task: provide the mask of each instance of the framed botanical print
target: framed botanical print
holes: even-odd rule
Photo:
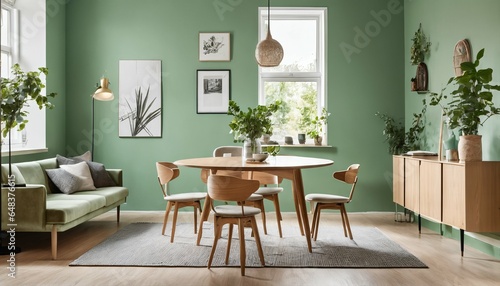
[[[227,113],[229,105],[229,101],[231,97],[230,70],[197,70],[197,114],[210,113]]]
[[[199,61],[230,61],[230,33],[199,33]]]

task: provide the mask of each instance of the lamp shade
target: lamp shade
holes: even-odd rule
[[[266,39],[260,42],[256,47],[255,56],[259,66],[266,67],[274,67],[279,65],[283,59],[284,53],[283,49],[280,43],[272,38],[269,27],[266,38]]]
[[[93,95],[93,98],[100,101],[109,101],[114,99],[114,96],[112,92],[108,87],[109,85],[109,81],[108,79],[103,77],[100,81],[100,85]]]

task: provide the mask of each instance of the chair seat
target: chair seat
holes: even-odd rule
[[[255,193],[255,194],[264,195],[268,195],[277,194],[283,191],[283,188],[281,187],[260,187]]]
[[[327,194],[309,194],[305,196],[306,201],[312,201],[320,203],[347,203],[349,202],[349,198],[347,197],[335,195]]]
[[[216,213],[219,216],[226,217],[241,217],[254,216],[261,213],[260,209],[254,207],[244,206],[244,213],[243,215],[241,206],[229,205],[219,205],[221,206],[216,206],[214,209]]]
[[[168,201],[177,202],[182,202],[195,201],[202,200],[206,198],[207,194],[202,192],[194,192],[192,193],[184,193],[169,195],[165,196],[164,199]]]
[[[254,193],[247,199],[245,200],[248,201],[259,201],[264,199],[262,195]]]

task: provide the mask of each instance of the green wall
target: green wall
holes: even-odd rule
[[[266,5],[265,1],[191,0],[187,1],[76,0],[68,2],[66,12],[66,137],[66,154],[73,155],[82,153],[90,148],[91,101],[89,97],[101,75],[109,77],[116,96],[114,102],[96,102],[96,140],[95,159],[110,168],[123,168],[124,182],[131,192],[124,210],[160,210],[164,207],[156,177],[155,162],[210,155],[216,146],[233,144],[228,125],[230,117],[222,114],[198,115],[195,110],[196,69],[230,69],[232,76],[232,99],[244,107],[257,105],[257,69],[254,52],[257,41],[257,8]],[[360,178],[355,199],[349,206],[349,211],[389,211],[395,209],[392,200],[392,160],[381,132],[384,124],[374,115],[377,111],[394,113],[403,117],[404,62],[403,37],[403,1],[371,0],[311,0],[307,6],[328,7],[328,108],[332,115],[328,127],[330,148],[283,148],[282,154],[310,156],[335,160],[334,166],[307,170],[303,173],[306,192],[326,192],[335,187],[343,187],[331,178],[332,171],[343,169],[354,162],[361,163]],[[120,59],[156,59],[162,61],[163,101],[163,138],[118,138],[118,68]],[[198,32],[231,32],[231,62],[199,62],[197,54]],[[172,192],[204,190],[197,169],[182,168],[180,178],[171,183]],[[284,184],[288,191],[280,197],[284,211],[293,211],[289,182]],[[305,1],[291,0],[284,3],[277,2],[272,5],[303,6]],[[347,58],[340,46],[349,46],[352,54]],[[217,13],[215,6],[227,8],[221,13]],[[361,35],[358,29],[368,32],[371,36]],[[385,16],[380,23],[375,19]]]
[[[420,0],[416,1],[405,1],[404,25],[405,29],[405,114],[409,115],[415,112],[419,112],[422,106],[421,101],[424,97],[429,99],[429,95],[422,95],[410,91],[410,78],[415,77],[416,67],[411,65],[409,51],[412,43],[411,39],[421,23],[423,31],[432,43],[430,55],[425,62],[428,66],[429,76],[429,90],[439,93],[446,85],[450,77],[454,76],[453,59],[453,53],[455,45],[459,40],[468,39],[471,45],[473,60],[480,49],[485,48],[485,54],[481,62],[480,68],[493,68],[493,84],[500,84],[500,38],[493,35],[494,27],[500,26],[500,19],[497,14],[500,9],[500,2],[493,0],[442,0],[438,1],[428,0]],[[500,160],[500,115],[489,119],[479,131],[483,138],[483,160]],[[427,112],[425,138],[427,150],[438,151],[439,135],[440,107],[429,107]],[[500,96],[497,92],[494,98],[495,105],[500,106]],[[412,117],[406,116],[406,123],[407,128],[411,123]]]

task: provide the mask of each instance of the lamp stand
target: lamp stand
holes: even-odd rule
[[[94,120],[95,104],[95,99],[96,98],[92,97],[92,103],[91,114],[92,117],[91,126],[92,124],[91,129],[92,129],[91,132],[91,161],[94,161],[94,138],[95,128],[94,124],[95,118]]]

